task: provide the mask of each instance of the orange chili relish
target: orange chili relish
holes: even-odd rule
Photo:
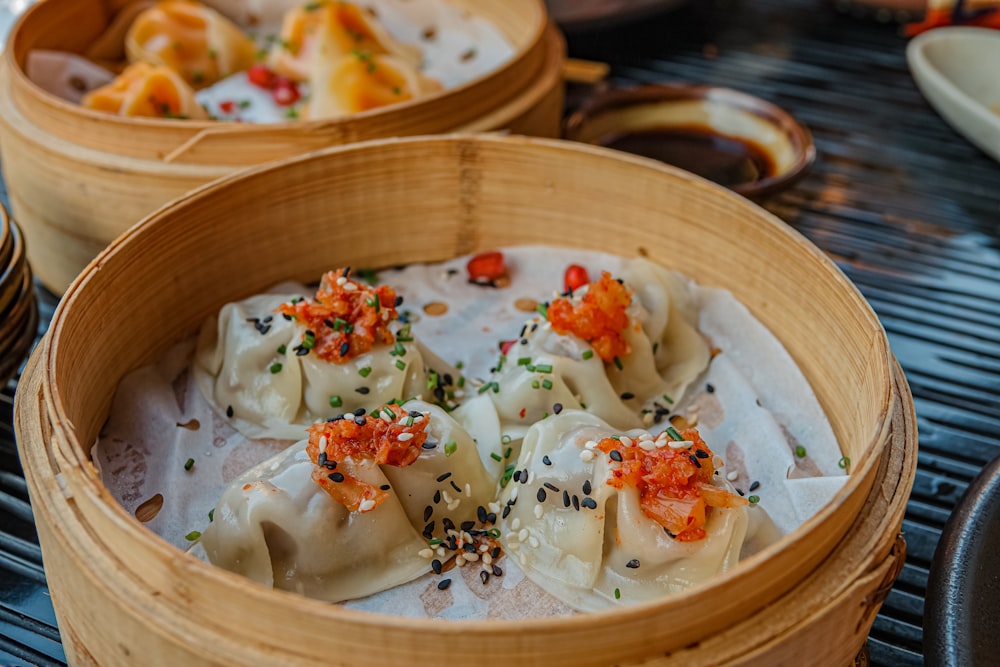
[[[308,429],[309,438],[306,453],[317,466],[311,476],[331,497],[351,511],[372,511],[389,496],[386,491],[349,475],[338,467],[338,463],[349,457],[355,463],[385,464],[400,467],[408,466],[417,460],[427,436],[428,417],[412,415],[402,407],[394,404],[387,404],[378,409],[378,417],[347,414],[335,420],[316,423]]]
[[[690,428],[679,433],[683,439],[692,443],[690,447],[676,449],[668,445],[647,450],[637,446],[625,447],[619,439],[603,438],[596,448],[607,454],[615,450],[621,455],[622,463],[613,469],[607,483],[620,490],[627,484],[635,487],[640,493],[640,506],[645,514],[665,528],[679,541],[697,541],[707,536],[704,527],[710,507],[729,508],[747,505],[748,500],[711,484],[714,474],[713,454],[696,429]]]
[[[550,303],[547,310],[547,317],[553,328],[559,334],[571,333],[591,344],[596,354],[606,363],[612,362],[615,358],[624,356],[632,350],[622,335],[630,323],[626,310],[632,299],[631,290],[615,279],[605,270],[599,280],[590,284],[581,300],[575,301],[565,298],[557,298]]]
[[[396,292],[392,287],[385,285],[373,287],[349,277],[349,269],[345,268],[325,273],[314,299],[282,304],[276,311],[295,318],[307,331],[302,334],[303,345],[309,346],[323,360],[339,364],[371,350],[376,343],[393,343],[395,338],[387,326],[398,317]]]

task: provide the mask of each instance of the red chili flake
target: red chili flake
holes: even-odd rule
[[[264,64],[258,63],[250,67],[247,73],[248,78],[251,83],[265,89],[272,89],[276,83],[277,77],[276,73]]]
[[[519,413],[520,418],[523,419],[525,418],[526,414],[526,408],[522,408]]]
[[[470,280],[474,282],[486,282],[498,280],[507,275],[507,269],[505,265],[504,257],[502,253],[498,251],[492,251],[478,254],[469,260],[467,267]]]
[[[564,287],[565,291],[574,291],[590,283],[590,278],[587,269],[580,265],[572,264],[567,267],[564,276]]]
[[[277,104],[283,106],[288,106],[293,104],[298,101],[301,97],[298,87],[295,82],[283,77],[279,77],[275,83],[272,92],[272,97]]]
[[[232,113],[235,108],[235,102],[232,100],[224,100],[219,103],[219,107],[222,112],[227,113]]]
[[[502,354],[506,355],[513,346],[517,343],[517,339],[513,339],[515,340],[502,341],[500,347]]]

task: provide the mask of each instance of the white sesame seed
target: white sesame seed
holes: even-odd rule
[[[444,548],[444,547],[439,546],[435,551],[436,555],[441,556],[445,556],[446,552]]]
[[[516,501],[516,500],[518,496],[518,486],[513,486],[513,487],[510,494],[510,498],[511,502]]]
[[[418,555],[426,559],[431,559],[434,555],[434,551],[429,548],[424,548],[418,552]]]
[[[489,502],[488,507],[489,511],[495,513],[499,513],[500,511],[500,504],[497,502]]]
[[[424,417],[419,415],[413,418],[413,423],[419,423]]]
[[[397,435],[397,440],[401,442],[405,442],[410,440],[413,438],[413,434],[409,432],[405,432]]]
[[[724,466],[724,462],[720,456],[716,455],[712,459],[712,463],[714,468],[718,469]]]
[[[518,555],[518,559],[519,563],[523,566],[526,565],[527,560],[526,556],[522,553]]]
[[[519,550],[520,546],[521,545],[516,542],[510,542],[508,546],[507,547],[508,550],[512,552],[517,551]]]
[[[466,561],[465,556],[464,554],[458,554],[455,560],[455,564],[460,567],[464,565]]]
[[[531,536],[528,541],[529,545],[533,548],[538,548],[539,546],[539,541],[536,537],[532,536]]]
[[[479,560],[479,554],[474,552],[469,553],[464,553],[463,556],[466,561],[470,562],[474,562]]]
[[[734,470],[727,473],[726,477],[728,481],[734,481],[739,478],[739,473]]]
[[[319,440],[318,446],[320,451],[324,451],[327,447],[328,441],[326,437],[327,436],[321,436]]]
[[[492,555],[488,553],[484,553],[482,557],[482,562],[486,565],[491,565],[493,560]]]
[[[464,543],[472,543],[473,541],[471,535],[467,532],[463,531],[461,534],[461,542]]]
[[[642,421],[644,426],[648,426],[652,425],[654,421],[654,417],[652,413],[647,413],[643,415]]]
[[[479,546],[479,551],[481,552],[485,552],[489,550],[489,545],[484,543]]]
[[[685,449],[691,447],[694,443],[691,441],[683,440],[685,441],[674,441],[672,440],[668,443],[671,448],[676,449]]]
[[[536,504],[534,507],[534,515],[537,519],[541,519],[544,513],[544,509],[541,504]]]
[[[464,488],[466,497],[471,497],[472,495],[471,483],[466,483]]]
[[[583,462],[588,462],[592,461],[595,457],[594,453],[590,450],[585,449],[580,452],[579,457]]]
[[[354,283],[345,281],[346,282],[342,285],[344,290],[345,291],[349,292],[356,291],[357,287]]]
[[[454,397],[459,399],[465,397],[466,393],[464,389],[455,389],[453,393]]]
[[[624,435],[619,437],[620,441],[624,447],[632,447],[633,443],[632,439]]]
[[[359,507],[359,511],[363,513],[370,511],[375,508],[375,502],[370,499],[365,499],[360,503]]]
[[[511,525],[511,529],[514,530],[518,530],[520,527],[521,522],[520,521],[519,517],[516,517],[512,520]]]
[[[526,528],[522,528],[518,533],[518,541],[523,542],[529,537],[529,532]]]
[[[397,423],[401,425],[406,425],[407,421],[410,417],[407,415],[402,416]]]
[[[591,450],[595,449],[598,445],[597,441],[592,440],[590,440],[586,442],[584,446],[586,450]]]
[[[453,502],[454,500],[453,498],[447,490],[442,490],[442,499],[446,502],[444,503],[449,504]]]
[[[341,276],[337,278],[336,283],[338,286],[342,286],[347,282],[347,278],[343,276]]]
[[[654,438],[652,434],[647,432],[643,432],[638,438],[638,440],[642,441],[647,440],[653,440]]]
[[[514,542],[517,538],[517,534],[513,532],[508,532],[504,537],[505,540],[509,542]]]
[[[656,448],[656,446],[654,442],[647,440],[641,440],[638,445],[642,450],[646,451],[650,451]]]
[[[380,412],[380,418],[387,423],[392,423],[393,421],[393,417],[389,414],[385,412]]]
[[[450,502],[447,506],[448,511],[454,511],[460,504],[461,503],[460,499],[455,499],[451,504]]]

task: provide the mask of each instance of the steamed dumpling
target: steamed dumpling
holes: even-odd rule
[[[206,119],[208,115],[195,99],[194,92],[181,77],[169,68],[145,63],[136,63],[128,67],[110,83],[88,93],[81,102],[85,108],[126,116],[140,117]]]
[[[440,83],[423,75],[402,59],[387,55],[373,55],[369,53],[356,51],[332,63],[325,59],[318,60],[314,67],[310,83],[311,97],[307,114],[309,119],[336,118],[410,100],[442,90]]]
[[[412,580],[431,569],[429,542],[449,551],[459,551],[466,535],[494,498],[495,478],[485,471],[473,438],[441,408],[412,400],[404,405],[383,405],[370,415],[345,414],[310,427],[309,438],[239,477],[225,490],[201,539],[209,561],[261,583],[328,601],[337,601],[366,596]]]
[[[590,610],[653,599],[690,587],[737,564],[748,527],[747,501],[731,492],[727,482],[714,472],[720,463],[693,429],[674,439],[666,433],[656,436],[635,429],[622,434],[594,415],[576,410],[543,419],[528,430],[514,473],[501,496],[503,545],[536,584],[577,609]]]
[[[367,410],[391,401],[418,397],[438,391],[437,386],[428,387],[428,363],[440,363],[409,335],[409,327],[398,323],[396,292],[386,285],[372,287],[339,271],[326,274],[313,300],[290,294],[265,294],[228,304],[201,329],[194,368],[203,394],[247,436],[300,439],[304,428],[318,419],[357,409]]]
[[[273,48],[268,64],[278,73],[296,81],[310,80],[310,70],[321,61],[326,61],[331,66],[342,58],[356,52],[373,56],[392,55],[415,67],[419,66],[422,60],[419,48],[396,41],[381,25],[374,16],[354,3],[330,0],[304,4],[288,12],[283,21],[280,39]]]
[[[696,327],[698,315],[687,283],[677,274],[645,260],[635,260],[626,267],[623,280],[616,280],[607,274],[574,294],[557,298],[547,305],[546,314],[526,323],[518,342],[508,350],[500,367],[491,380],[493,392],[488,390],[508,433],[521,433],[539,419],[563,409],[585,409],[620,429],[648,426],[668,412],[671,404],[679,402],[689,385],[705,370],[710,359],[710,347]]]
[[[248,69],[256,60],[256,47],[253,41],[234,24],[217,12],[196,2],[184,0],[162,0],[153,7],[139,14],[132,24],[126,36],[126,52],[130,62],[149,62],[169,67],[179,74],[191,85],[197,88],[210,85],[234,73]]]

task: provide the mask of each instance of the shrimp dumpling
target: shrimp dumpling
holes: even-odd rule
[[[167,67],[145,63],[136,63],[129,66],[109,84],[96,89],[85,95],[81,103],[86,108],[124,116],[161,118],[196,119],[208,119],[208,114],[196,101],[194,92],[178,74]]]
[[[126,34],[126,53],[130,62],[149,62],[169,67],[182,76],[192,87],[199,88],[210,85],[234,73],[246,70],[255,63],[257,49],[254,42],[233,23],[213,9],[189,0],[162,0],[137,16]]]

